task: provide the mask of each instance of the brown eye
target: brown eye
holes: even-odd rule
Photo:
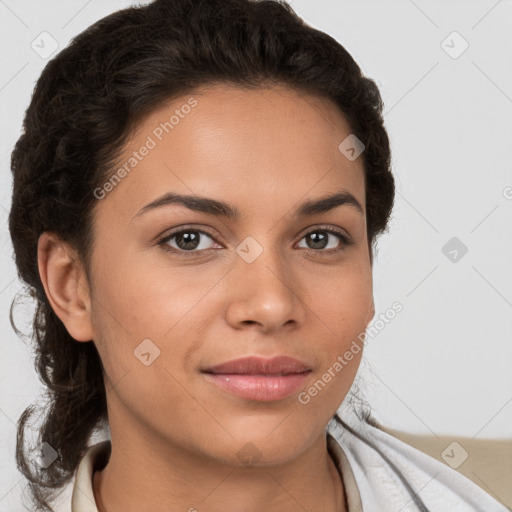
[[[179,253],[187,256],[192,255],[198,255],[198,253],[212,249],[209,245],[207,239],[214,241],[213,237],[207,232],[205,230],[193,228],[186,228],[174,232],[168,235],[158,242],[158,245],[162,246],[163,249],[170,252]],[[174,246],[168,243],[174,240]]]
[[[318,228],[307,233],[302,240],[305,240],[307,245],[306,249],[313,251],[330,253],[342,250],[353,242],[344,234],[332,228]],[[340,247],[340,241],[342,242]]]

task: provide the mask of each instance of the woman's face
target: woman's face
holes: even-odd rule
[[[104,367],[111,429],[128,436],[151,436],[164,444],[179,446],[198,455],[235,463],[247,457],[271,463],[291,459],[318,438],[340,405],[352,383],[361,358],[361,334],[373,316],[372,278],[366,229],[363,158],[349,159],[337,147],[352,131],[331,102],[297,92],[283,86],[250,91],[219,84],[173,101],[146,118],[138,127],[112,174],[124,166],[112,183],[97,190],[90,288],[90,326]],[[282,355],[304,362],[309,371],[295,376],[213,376],[205,371],[224,362],[247,356],[269,358]],[[205,197],[224,205],[238,216],[222,215],[220,207],[208,213],[176,202],[145,208],[166,194],[193,196],[198,207]],[[356,202],[337,203],[333,208],[311,208],[301,215],[301,206],[338,193],[350,194]],[[336,234],[322,231],[327,228],[337,231],[351,242],[347,245]],[[169,237],[172,232],[185,228],[183,235]]]

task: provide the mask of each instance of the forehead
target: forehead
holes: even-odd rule
[[[104,207],[114,207],[131,218],[148,202],[165,192],[175,192],[221,198],[243,209],[270,209],[277,214],[276,207],[345,189],[351,192],[364,207],[364,166],[362,157],[350,162],[337,147],[351,132],[350,126],[335,104],[327,99],[300,92],[283,85],[253,89],[246,89],[224,84],[218,84],[201,88],[172,100],[161,106],[141,121],[127,143],[112,173],[124,167],[124,176],[108,195]]]

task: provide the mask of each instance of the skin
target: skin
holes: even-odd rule
[[[94,217],[94,243],[89,280],[72,247],[48,232],[39,241],[39,268],[45,290],[56,313],[77,342],[95,342],[104,367],[112,451],[108,466],[94,474],[94,491],[99,512],[154,510],[243,511],[346,511],[343,483],[327,450],[325,427],[343,401],[356,375],[362,350],[307,404],[300,403],[296,395],[273,402],[257,402],[232,395],[207,382],[200,369],[242,356],[255,355],[266,357],[283,354],[309,362],[313,371],[301,391],[308,389],[349,347],[374,316],[371,265],[366,231],[364,170],[362,157],[350,162],[337,147],[352,131],[342,114],[329,100],[295,91],[283,85],[251,90],[216,84],[177,99],[153,112],[140,123],[119,160],[120,165],[145,143],[149,134],[192,96],[199,102],[106,197],[96,203]],[[201,195],[225,201],[239,209],[242,215],[237,221],[192,211],[181,205],[167,205],[136,216],[141,208],[166,192]],[[302,219],[293,215],[301,203],[343,190],[350,192],[363,207],[363,214],[347,204]],[[176,237],[166,243],[177,252],[167,252],[156,242],[185,223],[211,230],[213,237],[203,234],[195,256],[181,256],[186,250]],[[354,242],[335,253],[344,243],[331,234],[325,247],[314,244],[306,235],[325,226],[338,228]],[[147,367],[133,354],[137,346],[147,337],[160,349],[160,355]],[[247,236],[253,237],[264,251],[249,264],[235,250]],[[250,442],[259,460],[243,461],[236,453]]]

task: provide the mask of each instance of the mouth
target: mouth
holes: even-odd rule
[[[284,375],[301,373],[312,370],[309,364],[288,356],[281,355],[270,358],[266,358],[255,356],[244,357],[235,359],[204,369],[202,372],[216,374],[234,374],[257,375]]]
[[[258,357],[246,357],[233,360],[202,370],[203,374],[208,381],[227,393],[236,395],[246,399],[267,402],[281,400],[297,392],[305,383],[313,370],[308,364],[287,356],[278,356],[270,359]]]

